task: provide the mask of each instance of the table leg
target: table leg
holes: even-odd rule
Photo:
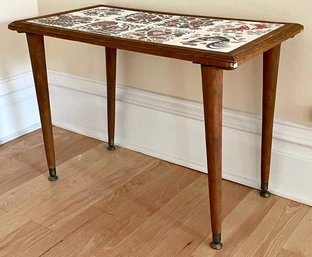
[[[46,155],[49,171],[49,180],[54,181],[58,179],[56,173],[55,156],[53,136],[50,107],[48,85],[47,73],[45,55],[44,43],[44,39],[42,35],[31,34],[27,34],[27,39],[29,50],[32,67],[35,86],[40,117],[42,130],[45,149]]]
[[[209,188],[210,208],[212,232],[212,241],[210,245],[214,249],[218,250],[222,249],[221,236],[221,230],[222,216],[221,212],[222,198],[222,102],[223,94],[222,96],[223,82],[223,70],[202,65],[201,65],[203,93],[203,99],[205,123],[206,145],[206,149],[208,165],[208,180]]]
[[[263,95],[262,118],[262,134],[261,157],[261,188],[260,195],[266,198],[271,195],[268,189],[271,156],[272,140],[274,113],[276,93],[277,82],[279,61],[280,51],[280,45],[279,45],[267,51],[263,55]]]
[[[113,48],[109,48],[107,47],[105,48],[106,56],[106,65],[107,87],[107,105],[108,127],[108,147],[107,149],[111,151],[115,150],[114,142],[115,124],[115,103],[116,81],[116,60],[117,50]]]

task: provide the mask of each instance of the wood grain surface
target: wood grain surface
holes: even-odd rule
[[[0,194],[10,191],[10,189],[17,187],[41,174],[47,174],[46,159],[45,155],[41,130],[38,130],[30,135],[26,135],[17,139],[12,142],[0,146]],[[55,144],[58,149],[56,153],[56,159],[58,164],[62,164],[67,160],[91,148],[100,143],[101,142],[74,133],[66,132],[55,127],[53,132]],[[36,190],[34,187],[32,190]]]
[[[267,199],[260,197],[257,190],[223,180],[222,184],[223,194],[222,200],[223,210],[223,238],[224,248],[220,251],[213,251],[209,245],[211,238],[209,200],[207,189],[207,175],[176,165],[118,147],[115,152],[107,151],[104,143],[63,130],[54,127],[57,160],[60,164],[59,169],[60,180],[56,182],[48,182],[44,169],[18,179],[19,183],[3,191],[0,196],[0,256],[20,257],[55,256],[80,256],[159,257],[183,257],[226,256],[308,257],[312,255],[311,241],[312,221],[312,208],[277,196]],[[14,160],[15,169],[6,170],[10,165],[2,165],[1,172],[5,172],[7,180],[10,181],[10,176],[15,177],[14,173],[25,168],[25,162],[16,160],[30,160],[33,166],[45,167],[44,150],[40,132],[37,131],[1,146],[0,151],[1,164],[8,161],[6,157]],[[37,150],[38,159],[29,153],[36,148],[41,150]]]
[[[208,172],[208,184],[210,203],[210,211],[212,231],[213,235],[221,235],[222,217],[222,139],[222,118],[223,96],[223,70],[201,65],[202,82],[203,102],[204,112],[205,128],[206,148]],[[219,238],[219,242],[214,243],[221,243]]]
[[[277,85],[278,73],[280,54],[280,50],[281,46],[278,45],[263,54],[263,73],[262,108],[262,130],[261,157],[261,190],[268,191],[268,186],[270,170],[272,142],[274,119],[275,101],[276,97]]]
[[[107,48],[106,46],[105,50],[106,68],[107,92],[107,112],[108,134],[108,144],[110,148],[110,150],[114,150],[114,146],[115,126],[115,120],[116,88],[116,79],[117,53],[117,49],[111,48]]]

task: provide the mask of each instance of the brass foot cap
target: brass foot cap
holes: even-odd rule
[[[48,179],[50,181],[54,181],[58,180],[58,176],[54,175],[56,176],[49,176]]]
[[[107,150],[112,151],[116,150],[115,149],[115,146],[113,145],[109,145],[107,148]]]
[[[221,242],[217,243],[211,242],[210,244],[211,248],[217,250],[221,250],[223,246],[223,244]]]
[[[272,195],[271,194],[269,191],[265,190],[261,190],[260,192],[260,196],[265,197],[263,198],[268,198]]]

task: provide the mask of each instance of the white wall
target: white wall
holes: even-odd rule
[[[38,126],[38,118],[37,109],[34,96],[33,83],[29,73],[31,69],[25,36],[12,31],[8,30],[8,23],[15,20],[27,17],[38,15],[37,0],[25,0],[21,1],[17,0],[0,0],[1,7],[0,10],[0,71],[0,143],[7,141],[14,138],[19,135],[31,130]]]
[[[1,37],[0,44],[0,79],[8,78],[9,77],[30,71],[29,59],[28,54],[27,46],[24,40],[21,40],[21,35],[19,35],[15,32],[8,30],[8,23],[15,20],[33,16],[38,15],[37,0],[22,0],[24,1],[16,0],[0,0],[1,7],[0,10],[0,33]]]

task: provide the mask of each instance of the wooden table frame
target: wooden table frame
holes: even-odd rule
[[[26,20],[12,22],[8,27],[19,32],[26,33],[32,67],[40,115],[44,144],[51,181],[57,180],[54,145],[53,138],[46,65],[44,43],[44,36],[48,36],[105,46],[106,54],[107,94],[108,136],[108,150],[114,150],[115,112],[116,66],[116,59],[117,49],[129,50],[131,51],[191,61],[201,65],[201,69],[206,140],[206,149],[208,165],[208,176],[212,234],[212,240],[211,247],[215,249],[221,249],[221,227],[222,219],[221,212],[222,190],[222,124],[223,70],[233,69],[258,55],[263,53],[263,93],[261,163],[261,188],[260,195],[264,197],[270,197],[268,189],[270,167],[274,111],[280,51],[282,42],[303,30],[303,26],[292,23],[284,23],[284,26],[229,53],[219,53],[194,49],[190,50],[180,47],[164,45],[160,46],[154,43],[123,39],[118,39],[109,36],[97,35],[90,36],[86,33],[70,31],[59,28],[49,28],[25,22]]]

